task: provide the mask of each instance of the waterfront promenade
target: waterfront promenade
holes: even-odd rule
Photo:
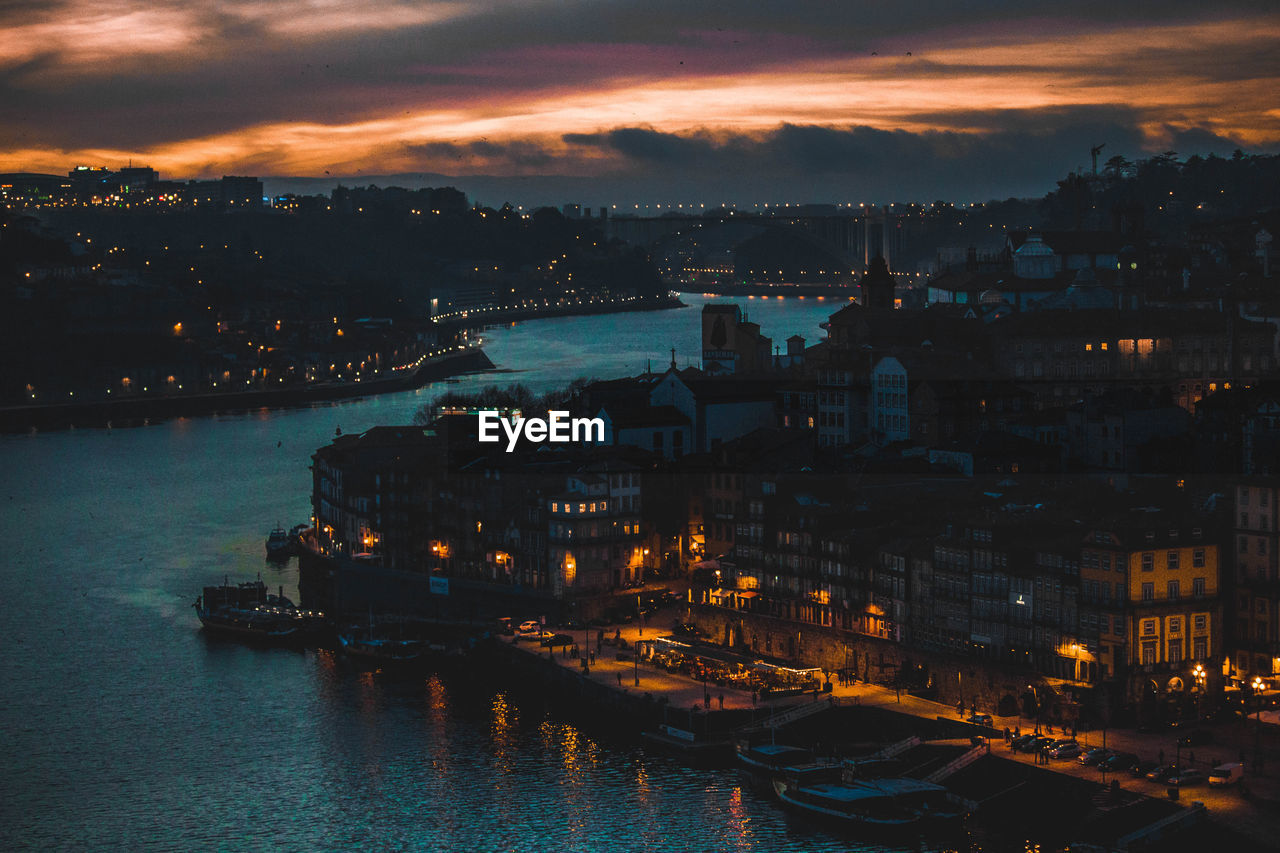
[[[942,719],[958,720],[954,707],[873,684],[834,685],[832,694],[753,698],[750,692],[709,684],[704,690],[703,682],[636,662],[626,653],[626,660],[618,660],[617,649],[606,643],[586,674],[582,672],[580,660],[529,642],[517,641],[515,647],[571,670],[601,686],[639,698],[647,693],[675,708],[705,707],[704,699],[710,695],[710,711],[781,708],[803,702],[828,702],[831,696],[841,704],[857,704],[930,720]],[[1211,820],[1222,822],[1244,835],[1270,846],[1280,834],[1280,777],[1270,767],[1267,775],[1246,774],[1247,798],[1243,787],[1215,788],[1202,784],[1181,790],[1179,803],[1204,802]],[[1162,751],[1167,764],[1175,761],[1178,730],[1144,733],[1126,729],[1107,731],[1107,748],[1134,753],[1144,760],[1157,760]],[[1006,760],[1035,764],[1034,755],[1014,752],[1003,742],[1003,729],[1033,732],[1036,721],[1023,718],[995,716],[994,729],[1001,734],[991,739],[991,755]],[[1235,741],[1182,749],[1183,764],[1207,770],[1217,763],[1237,760]],[[1151,797],[1166,798],[1166,785],[1124,774],[1107,774],[1107,784],[1117,779],[1122,788]],[[651,640],[666,633],[662,630],[632,624],[604,628],[606,638],[619,634],[631,651],[637,641]],[[1083,766],[1075,759],[1054,760],[1043,769],[1102,784],[1103,776],[1096,768]],[[1076,740],[1089,747],[1102,745],[1101,731],[1080,732]],[[1266,733],[1274,748],[1275,733]],[[1253,735],[1251,722],[1247,730],[1251,744]],[[974,735],[983,731],[973,726]]]

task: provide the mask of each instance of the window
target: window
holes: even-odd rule
[[[1208,645],[1207,638],[1199,637],[1194,640],[1193,645],[1193,653],[1196,658],[1202,660],[1208,658]]]
[[[1195,549],[1193,552],[1193,567],[1202,568],[1205,566],[1205,549]]]
[[[552,506],[552,512],[554,513],[558,513],[559,511],[559,503],[553,501]]]
[[[1170,617],[1168,623],[1170,634],[1180,634],[1182,631],[1182,626],[1181,617]]]
[[[1170,641],[1168,649],[1168,662],[1172,664],[1179,664],[1182,660],[1182,645],[1180,641]]]
[[[1168,581],[1167,590],[1167,597],[1171,600],[1176,600],[1180,598],[1180,583],[1176,580]]]
[[[1141,589],[1141,596],[1143,601],[1152,601],[1154,598],[1154,583],[1143,583]]]
[[[1267,552],[1267,542],[1265,538],[1259,537],[1257,540],[1257,548],[1256,550],[1259,555],[1265,555]]]
[[[1143,636],[1154,636],[1156,632],[1156,620],[1152,619],[1144,619],[1141,624]]]
[[[1144,572],[1149,572],[1154,570],[1154,554],[1151,552],[1144,552],[1141,556],[1141,570]]]
[[[1153,666],[1155,662],[1156,647],[1154,643],[1148,643],[1142,645],[1142,664],[1145,666]]]
[[[1170,570],[1177,570],[1180,566],[1179,551],[1169,551],[1167,554],[1167,568]]]
[[[1193,618],[1193,626],[1196,631],[1201,631],[1205,630],[1207,623],[1207,618],[1206,614],[1196,614]],[[1197,657],[1201,657],[1201,655],[1197,655]]]

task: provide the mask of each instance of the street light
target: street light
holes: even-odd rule
[[[1254,763],[1255,772],[1261,769],[1260,750],[1260,715],[1263,702],[1262,692],[1264,688],[1264,683],[1261,676],[1255,676],[1251,684],[1256,704],[1256,717]]]
[[[1194,667],[1193,674],[1196,684],[1197,723],[1201,716],[1201,705],[1206,683],[1206,673],[1202,664],[1198,662]]]

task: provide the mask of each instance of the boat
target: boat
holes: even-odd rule
[[[270,531],[266,544],[267,558],[285,558],[294,551],[297,537],[292,535],[282,527],[278,525]]]
[[[967,810],[956,802],[953,795],[943,785],[908,777],[884,778],[859,780],[857,784],[880,791],[894,798],[896,803],[917,813],[922,820],[932,823],[939,823],[959,820],[967,815]]]
[[[841,775],[841,762],[816,758],[812,750],[800,747],[773,743],[752,745],[744,739],[736,744],[736,755],[740,768],[749,776],[753,786],[769,795],[774,794],[773,776],[786,775],[799,785],[838,780]]]
[[[212,631],[271,641],[304,638],[324,624],[324,613],[301,610],[283,595],[283,589],[276,595],[270,594],[265,584],[260,580],[232,585],[226,581],[220,586],[205,586],[193,606],[204,628]]]
[[[353,626],[349,630],[338,633],[338,644],[343,653],[357,659],[374,664],[404,664],[419,660],[426,650],[423,641],[416,639],[407,639],[400,636],[389,636],[385,630],[381,633],[375,633],[375,622],[371,608],[367,629],[361,632]]]
[[[406,663],[420,659],[424,652],[423,642],[417,640],[368,637],[361,638],[349,633],[339,632],[338,637],[339,646],[344,653],[353,657],[377,663]]]
[[[877,788],[860,783],[826,782],[805,785],[786,778],[776,778],[773,783],[776,794],[783,803],[804,814],[848,828],[894,830],[909,828],[918,824],[923,817],[919,811],[901,802],[893,795]]]

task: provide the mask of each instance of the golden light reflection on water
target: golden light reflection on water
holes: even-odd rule
[[[736,786],[731,789],[726,811],[727,818],[724,839],[732,847],[738,849],[752,849],[756,846],[751,825],[751,818],[743,802],[743,791],[741,786]]]
[[[494,753],[494,768],[502,776],[510,775],[513,768],[513,761],[517,754],[518,744],[518,710],[511,704],[505,694],[499,692],[493,699],[491,706],[491,737]]]
[[[432,717],[443,717],[448,713],[450,705],[447,690],[437,674],[433,673],[426,681],[426,695],[427,707],[433,712]]]

